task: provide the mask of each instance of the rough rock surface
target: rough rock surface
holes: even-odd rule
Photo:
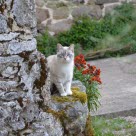
[[[0,15],[0,33],[7,32],[8,31],[7,28],[7,24],[6,19],[1,13]]]
[[[92,18],[95,18],[100,19],[102,16],[102,12],[99,6],[80,6],[76,8],[75,8],[72,13],[73,17],[88,16]]]
[[[63,102],[57,101],[58,100],[52,98],[55,98],[53,94],[51,101],[51,105],[49,107],[55,111],[62,112],[63,114],[64,115],[60,116],[60,120],[64,128],[64,133],[71,136],[77,134],[80,136],[81,135],[83,135],[85,129],[87,114],[88,116],[88,112],[87,103],[83,104],[79,101],[75,101],[69,102],[71,101],[65,102],[61,101]],[[73,81],[72,86],[73,87],[80,88],[80,91],[85,92],[86,90],[86,89],[80,81]],[[64,110],[64,114],[63,112]],[[58,97],[58,94],[57,95]]]
[[[50,93],[50,77],[48,72],[46,59],[44,55],[37,51],[35,35],[36,35],[36,24],[35,9],[34,0],[9,0],[4,3],[0,4],[0,68],[0,136],[25,136],[23,135],[32,136],[61,136],[69,134],[71,135],[81,133],[84,131],[86,119],[87,112],[87,108],[86,104],[82,105],[79,101],[63,103],[61,104],[54,101]],[[80,82],[75,85],[84,90]],[[69,107],[70,104],[73,107]],[[58,114],[59,118],[56,116]]]

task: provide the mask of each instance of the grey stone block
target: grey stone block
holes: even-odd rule
[[[6,17],[1,14],[0,15],[0,33],[4,33],[8,31],[7,28],[7,26]]]
[[[17,37],[17,35],[18,37],[20,33],[15,33],[11,32],[8,34],[0,34],[0,41],[9,41]]]
[[[18,54],[24,51],[32,51],[36,49],[37,48],[36,44],[37,45],[36,39],[34,37],[32,40],[19,42],[14,42],[14,41],[9,43],[7,51],[7,54]]]
[[[0,81],[0,89],[6,89],[4,90],[17,87],[18,83],[15,81]]]
[[[3,64],[1,65],[8,63],[21,63],[24,59],[17,55],[12,55],[14,56],[4,57],[0,57],[0,65]]]
[[[88,16],[92,18],[100,19],[102,16],[102,11],[100,7],[95,5],[93,6],[88,6],[82,5],[84,6],[80,6],[73,9],[72,13],[73,17]]]
[[[31,28],[36,27],[37,21],[36,22],[35,9],[35,4],[34,0],[14,0],[13,9],[13,14],[15,17],[15,19],[18,25],[24,27],[22,26],[26,26],[31,27]]]

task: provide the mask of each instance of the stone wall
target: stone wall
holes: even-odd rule
[[[35,37],[37,32],[36,25],[37,23],[35,13],[35,0],[7,0],[4,2],[0,3],[0,136],[25,136],[23,135],[32,136],[53,136],[72,135],[77,133],[82,134],[85,128],[86,119],[87,113],[87,107],[86,103],[82,105],[80,101],[72,101],[65,103],[58,103],[53,100],[50,94],[50,85],[49,74],[47,69],[47,65],[46,58],[41,53],[37,51],[37,43]],[[85,90],[81,83],[76,83],[82,91]]]
[[[42,32],[41,33],[45,32],[45,29],[49,29],[48,30],[51,35],[54,35],[64,31],[69,30],[73,22],[73,19],[82,15],[86,15],[92,18],[100,19],[102,17],[107,13],[108,13],[114,8],[119,5],[123,2],[131,2],[135,4],[136,4],[136,0],[36,0],[36,8],[37,12],[36,12],[38,23],[38,32]]]

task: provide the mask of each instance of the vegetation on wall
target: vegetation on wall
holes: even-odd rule
[[[114,54],[110,53],[111,54],[105,54],[107,57],[107,55],[124,54],[132,53],[136,51],[136,10],[134,6],[132,4],[124,3],[123,5],[116,7],[114,11],[109,14],[108,14],[102,19],[98,21],[97,20],[93,20],[88,17],[82,17],[75,19],[75,22],[70,30],[59,34],[58,35],[54,37],[50,36],[46,31],[44,35],[40,36],[37,38],[38,42],[38,49],[47,56],[53,54],[55,54],[56,50],[56,46],[58,42],[62,44],[62,45],[69,46],[73,42],[76,46],[76,53],[77,53],[81,50],[84,54],[91,50],[95,51],[110,48],[115,49]],[[119,50],[121,49],[130,44],[130,48],[127,48],[127,52],[126,50]]]

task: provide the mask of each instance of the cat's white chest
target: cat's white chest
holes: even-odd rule
[[[68,64],[70,65],[60,65],[62,66],[59,65],[58,71],[59,69],[58,73],[61,75],[62,79],[66,79],[70,78],[73,74],[73,64]]]

